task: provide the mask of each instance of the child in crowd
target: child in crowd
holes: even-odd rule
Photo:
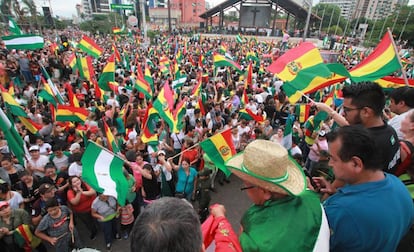
[[[79,236],[73,222],[73,214],[71,210],[66,206],[60,206],[58,202],[54,197],[46,201],[46,207],[47,213],[42,219],[36,229],[35,235],[44,240],[48,242],[55,247],[55,251],[60,252],[64,252],[71,251],[70,247],[72,245],[76,248],[80,248],[82,247]]]

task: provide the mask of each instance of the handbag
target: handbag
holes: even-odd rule
[[[186,181],[183,191],[184,192],[176,192],[174,196],[177,198],[184,199],[182,198],[186,198],[186,194],[185,191],[187,186],[188,180],[190,175],[188,175]]]

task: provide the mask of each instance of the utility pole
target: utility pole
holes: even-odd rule
[[[168,29],[170,35],[172,31],[171,20],[171,9],[170,0],[167,1],[168,7]]]
[[[142,19],[142,25],[143,29],[142,29],[144,33],[144,41],[146,41],[147,37],[147,32],[146,21],[145,4],[144,0],[141,0],[140,3],[141,7]]]

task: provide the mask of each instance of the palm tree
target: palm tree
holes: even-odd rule
[[[31,16],[30,20],[31,20],[30,24],[32,24],[34,22],[36,30],[37,28],[38,30],[38,24],[37,20],[38,12],[36,10],[36,5],[34,1],[35,0],[23,0],[23,3],[27,6],[27,10],[30,14]]]
[[[13,0],[1,0],[0,5],[0,10],[2,14],[1,17],[2,21],[7,22],[8,17],[12,15],[11,9],[12,1]]]
[[[29,25],[31,26],[31,22],[30,24],[27,15],[28,16],[29,11],[28,7],[22,7],[19,2],[18,0],[14,0],[12,3],[12,6],[14,14],[15,14],[18,21],[17,22],[21,24],[22,29],[27,29]]]

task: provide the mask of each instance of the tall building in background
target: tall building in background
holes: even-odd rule
[[[110,5],[111,3],[115,3],[119,4],[122,3],[122,0],[82,0],[82,4],[85,16],[90,17],[91,15],[108,13],[112,10],[110,10]]]
[[[170,0],[171,6],[171,8],[178,9],[181,11],[181,18],[180,23],[184,25],[199,25],[200,22],[204,22],[204,19],[200,18],[199,15],[200,15],[206,11],[206,1],[204,0]]]
[[[347,19],[350,18],[350,19],[365,18],[372,20],[382,18],[392,14],[393,12],[398,6],[407,5],[409,0],[321,0],[320,3],[327,4],[333,4],[338,6],[341,10],[341,16]],[[325,15],[329,15],[329,13],[325,13]]]

